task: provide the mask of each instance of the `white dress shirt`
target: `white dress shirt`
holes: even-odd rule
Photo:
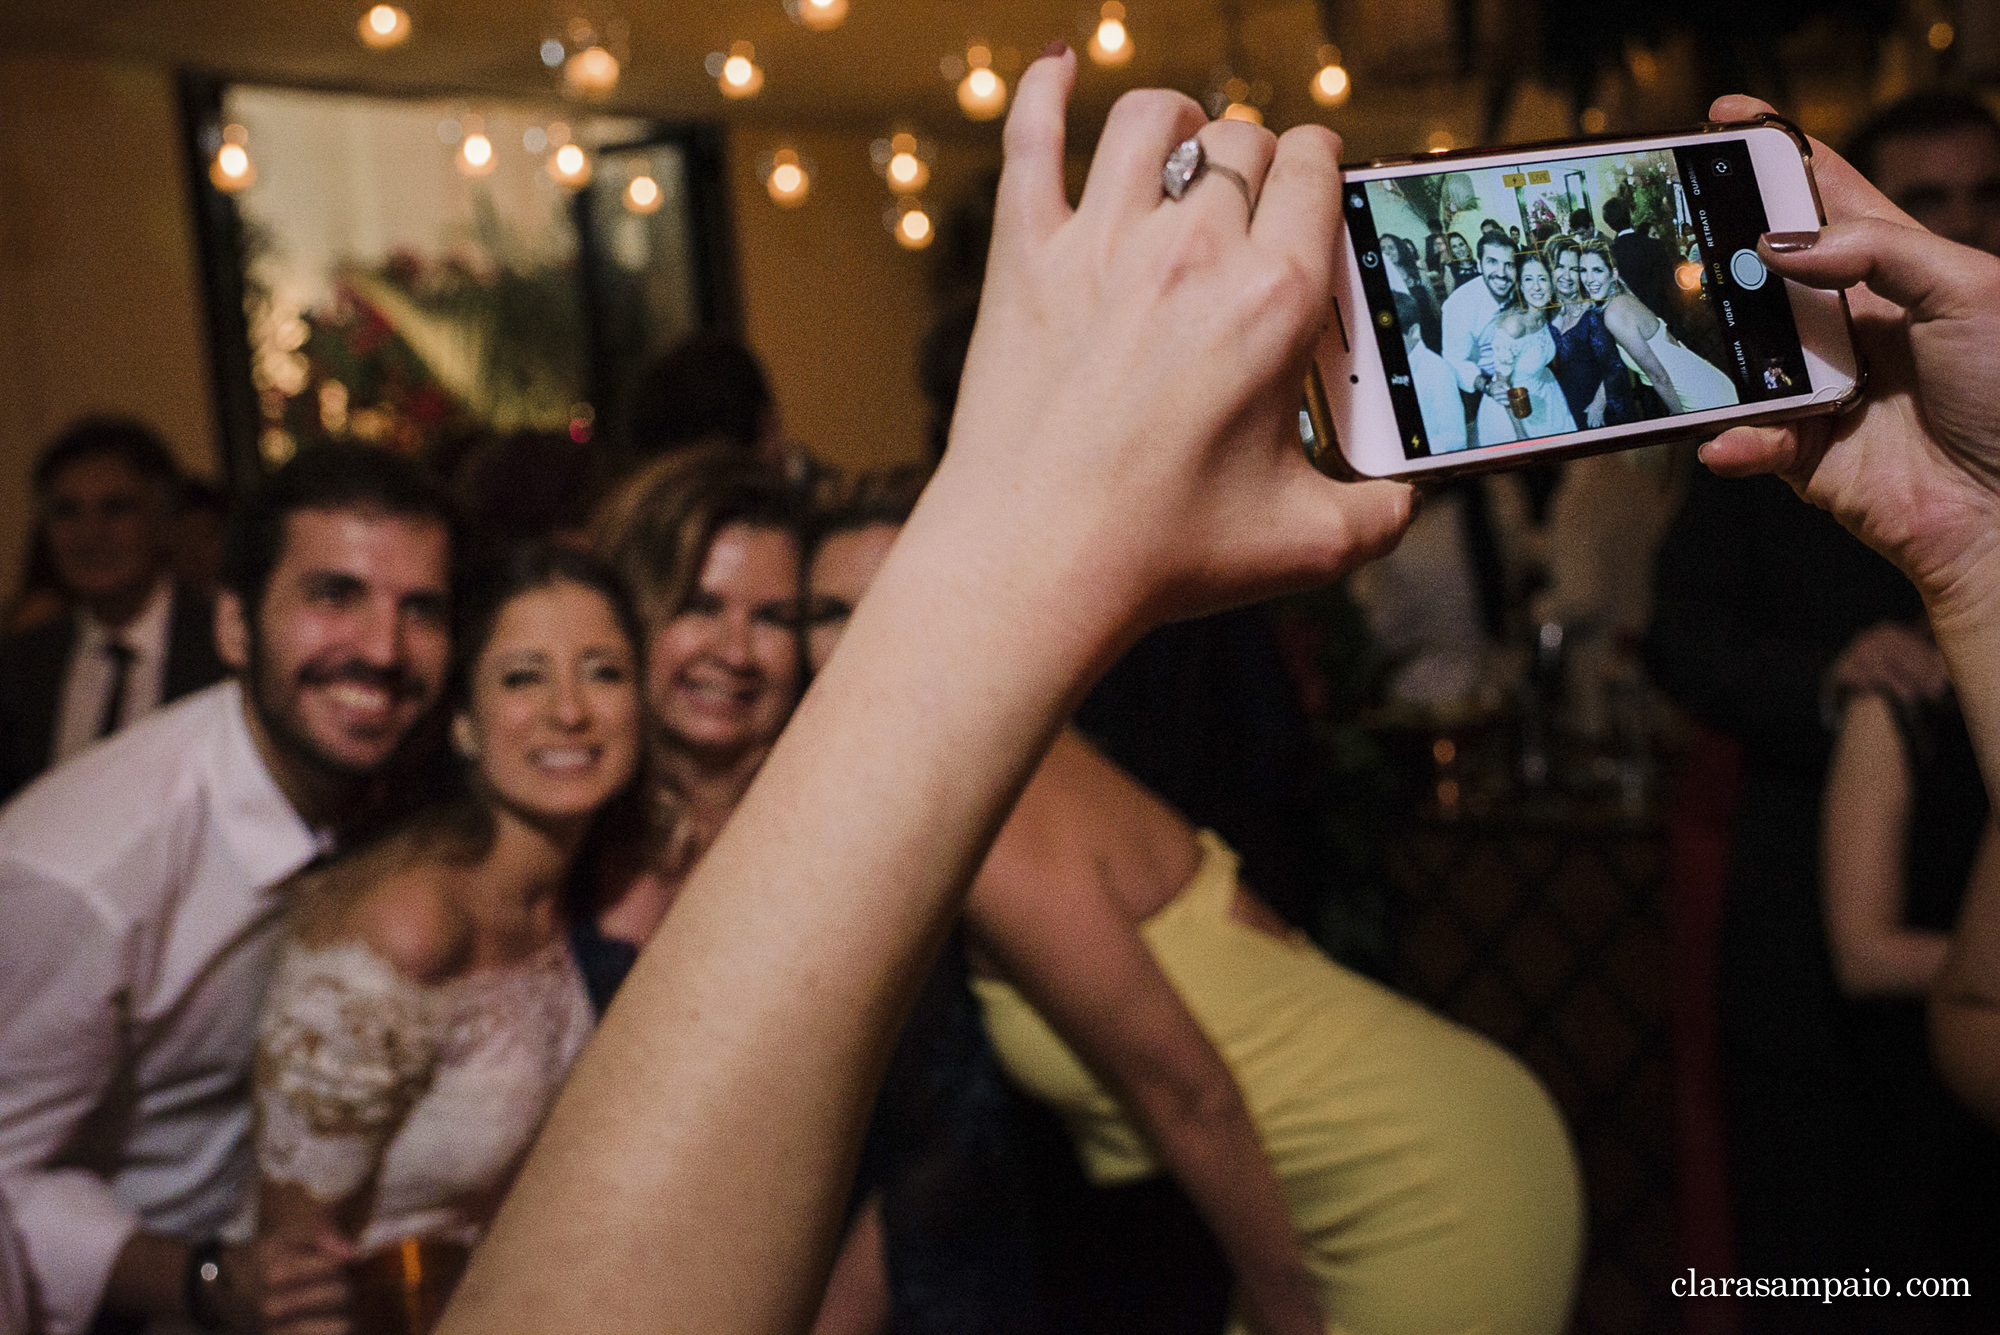
[[[0,814],[0,1130],[0,1177],[49,1333],[67,1335],[89,1327],[113,1263],[134,1229],[146,1228],[197,1240],[217,1235],[236,1212],[251,1174],[251,1060],[261,1000],[278,945],[282,905],[272,887],[312,859],[322,845],[278,789],[253,745],[238,684],[226,681],[162,709],[37,781]]]
[[[123,628],[114,630],[85,610],[79,610],[77,636],[64,681],[50,762],[53,767],[96,742],[117,671],[106,649],[114,637],[133,652],[116,726],[120,728],[158,708],[162,697],[173,600],[172,582],[163,574],[140,612]]]
[[[1441,313],[1441,354],[1464,392],[1473,392],[1481,370],[1491,374],[1493,368],[1489,333],[1501,307],[1481,277],[1476,276],[1461,285],[1446,298]]]

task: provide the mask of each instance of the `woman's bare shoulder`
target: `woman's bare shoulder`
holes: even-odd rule
[[[330,869],[300,887],[301,900],[293,931],[305,945],[324,946],[353,941],[363,944],[411,981],[427,985],[444,981],[464,968],[472,954],[473,925],[454,891],[470,870],[436,855],[435,851],[392,839],[389,846],[361,854],[352,865]]]

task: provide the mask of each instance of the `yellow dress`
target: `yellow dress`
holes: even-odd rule
[[[1233,918],[1237,858],[1214,834],[1203,830],[1201,867],[1181,893],[1142,925],[1141,934],[1174,987],[1233,1072],[1273,1164],[1319,1283],[1330,1328],[1346,1335],[1554,1335],[1566,1326],[1580,1256],[1581,1200],[1576,1164],[1560,1116],[1534,1077],[1499,1047],[1325,958],[1302,938],[1281,939]],[[1091,1180],[1107,1186],[1152,1176],[1160,1168],[1136,1127],[1039,1015],[1004,981],[975,977],[972,983],[1001,1062],[1017,1082],[1064,1117]]]

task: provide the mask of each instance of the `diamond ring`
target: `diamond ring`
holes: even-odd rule
[[[1199,138],[1190,137],[1176,146],[1168,156],[1162,170],[1162,192],[1167,198],[1178,202],[1200,178],[1211,172],[1229,179],[1237,187],[1253,215],[1255,202],[1251,186],[1243,174],[1233,168],[1210,160]]]

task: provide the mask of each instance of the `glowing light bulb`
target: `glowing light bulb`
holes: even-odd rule
[[[1933,50],[1944,51],[1952,45],[1956,36],[1955,29],[1950,22],[1940,19],[1932,24],[1927,31],[1927,43]]]
[[[475,131],[466,135],[461,142],[457,160],[457,168],[462,174],[473,177],[484,176],[491,173],[496,165],[497,159],[493,143],[484,133]]]
[[[913,192],[922,188],[929,180],[929,169],[912,151],[902,151],[892,156],[886,168],[886,175],[891,186],[899,192]]]
[[[358,35],[363,44],[373,49],[385,49],[399,45],[410,36],[412,28],[410,16],[405,10],[395,5],[383,3],[374,5],[365,11],[358,23]]]
[[[255,180],[255,169],[246,149],[241,142],[229,141],[223,144],[216,154],[209,172],[211,182],[218,189],[226,193],[237,193],[249,187]]]
[[[827,31],[839,26],[847,16],[850,0],[798,0],[795,16],[802,25],[813,31]]]
[[[957,90],[957,100],[962,111],[970,120],[982,121],[994,119],[1004,111],[1008,95],[1005,81],[990,68],[981,65],[971,69],[959,84]]]
[[[664,195],[657,182],[650,175],[640,174],[630,181],[623,195],[623,201],[626,208],[636,214],[649,214],[659,211],[664,201]]]
[[[1245,102],[1231,102],[1223,110],[1220,119],[1236,120],[1262,126],[1263,120],[1261,111],[1252,104]]]
[[[772,156],[765,179],[766,189],[773,202],[783,207],[795,207],[803,203],[810,189],[810,175],[806,165],[794,150],[780,147]]]
[[[927,247],[934,238],[934,230],[931,220],[922,207],[912,200],[904,207],[900,208],[894,229],[895,240],[906,249],[919,250]]]
[[[1693,293],[1699,290],[1702,282],[1703,268],[1699,263],[1688,261],[1676,267],[1675,274],[1677,284],[1682,290]]]
[[[1126,14],[1124,6],[1119,0],[1107,0],[1100,10],[1100,21],[1086,49],[1092,60],[1100,66],[1117,67],[1128,63],[1132,56],[1134,47],[1124,21]]]
[[[1579,124],[1586,134],[1598,134],[1604,132],[1608,124],[1608,114],[1598,106],[1587,107],[1580,113]]]
[[[570,55],[563,65],[565,87],[572,94],[589,98],[600,98],[610,93],[618,83],[621,72],[620,62],[605,47],[594,45]]]
[[[1310,84],[1311,95],[1318,105],[1330,107],[1342,105],[1347,101],[1351,91],[1350,77],[1343,67],[1337,64],[1328,64],[1319,69]]]
[[[722,63],[718,79],[719,88],[724,96],[733,99],[747,98],[755,95],[764,83],[764,71],[754,63],[754,48],[750,42],[737,42],[731,48],[729,55]]]
[[[561,185],[573,189],[587,184],[591,178],[592,166],[588,155],[576,143],[563,144],[550,158],[548,170],[551,178]]]
[[[1449,151],[1455,146],[1456,142],[1455,138],[1449,130],[1441,128],[1432,132],[1427,139],[1427,150],[1433,153],[1441,153]]]

